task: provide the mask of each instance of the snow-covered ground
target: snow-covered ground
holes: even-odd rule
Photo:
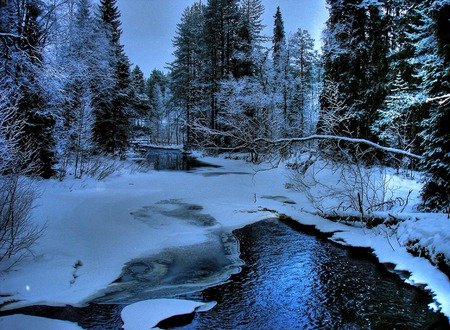
[[[440,308],[446,316],[450,317],[450,282],[447,277],[423,258],[414,257],[406,251],[405,243],[413,239],[436,253],[441,252],[450,258],[450,222],[445,215],[416,214],[410,207],[404,217],[411,220],[401,223],[394,237],[381,228],[365,229],[329,221],[312,214],[312,206],[303,193],[286,189],[285,184],[288,179],[287,169],[283,166],[272,168],[266,165],[256,167],[243,161],[214,158],[205,158],[201,160],[223,166],[219,168],[202,168],[191,173],[177,172],[157,172],[141,173],[124,170],[101,181],[91,179],[73,180],[69,178],[62,182],[50,180],[41,182],[40,187],[42,193],[33,212],[34,221],[46,226],[45,234],[34,248],[34,256],[20,262],[9,271],[0,274],[0,304],[10,302],[5,308],[15,308],[28,305],[42,304],[51,305],[81,305],[118,278],[125,263],[133,259],[158,253],[169,247],[184,246],[205,242],[213,230],[229,231],[274,215],[274,211],[288,216],[304,224],[316,226],[321,231],[333,233],[332,239],[343,244],[370,247],[381,262],[397,264],[396,269],[411,271],[410,283],[426,285],[436,299],[436,308]],[[156,216],[149,215],[151,222],[136,216],[136,211],[171,206],[167,201],[175,201],[203,206],[202,212],[215,218],[217,223],[211,226],[200,226],[189,221],[166,219],[160,214]],[[420,185],[413,181],[398,178],[391,181],[400,185],[405,192],[414,189],[410,199],[417,198]],[[18,317],[12,321],[10,317],[0,319],[0,329],[5,324],[30,322],[28,317]],[[158,303],[161,319],[166,318],[169,304]],[[200,303],[186,302],[185,307],[190,312]]]

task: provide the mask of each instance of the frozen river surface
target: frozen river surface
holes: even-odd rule
[[[122,328],[121,310],[130,304],[156,298],[175,298],[209,302],[216,301],[217,305],[209,311],[160,323],[159,328],[205,329],[449,329],[448,319],[442,314],[429,310],[432,297],[419,288],[405,284],[398,274],[391,274],[366,249],[344,248],[305,227],[272,219],[257,221],[269,217],[271,213],[263,210],[281,208],[285,211],[300,209],[298,196],[284,197],[286,191],[280,178],[267,171],[252,173],[245,163],[233,168],[211,168],[190,173],[170,172],[144,174],[134,177],[112,178],[90,190],[83,188],[62,194],[52,190],[47,191],[45,214],[57,214],[49,225],[48,244],[41,247],[41,256],[8,280],[17,287],[34,279],[46,279],[48,283],[36,294],[28,299],[30,307],[1,311],[0,315],[26,314],[74,322],[86,329],[118,329]],[[54,208],[56,198],[71,205],[74,196],[81,199],[66,213]],[[77,302],[87,294],[83,290],[91,287],[99,287],[83,303],[86,307],[71,307],[70,298]],[[67,267],[70,273],[65,277],[60,274]],[[295,212],[296,216],[305,217],[306,213]],[[34,293],[27,290],[20,298]],[[63,267],[56,271],[48,265]],[[327,229],[337,224],[327,223]],[[60,292],[65,294],[57,300]]]

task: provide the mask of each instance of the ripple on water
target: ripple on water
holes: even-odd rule
[[[418,289],[404,283],[397,275],[390,273],[365,250],[343,248],[328,241],[298,232],[286,224],[272,221],[264,221],[235,231],[236,236],[240,239],[241,257],[245,263],[241,273],[233,275],[230,281],[222,285],[206,289],[201,293],[185,296],[190,299],[216,300],[218,304],[215,308],[207,313],[197,314],[191,324],[179,328],[182,329],[382,329],[423,329],[432,328],[439,324],[444,329],[448,328],[448,319],[440,313],[435,313],[427,308],[431,300],[430,296]]]
[[[150,298],[173,297],[207,301],[217,301],[217,305],[209,312],[196,314],[190,324],[179,327],[179,329],[418,329],[449,329],[448,319],[441,314],[429,311],[430,296],[417,288],[407,285],[395,274],[390,273],[365,250],[344,248],[326,240],[302,233],[279,221],[271,220],[257,223],[235,231],[235,236],[216,233],[208,242],[191,247],[167,250],[155,256],[134,260],[125,266],[119,279],[98,299],[85,308],[36,306],[14,311],[8,311],[9,314],[22,313],[73,321],[88,329],[121,329],[120,310],[126,305]],[[171,318],[170,328],[180,323]],[[238,245],[241,252],[240,256],[245,264],[238,258]],[[233,273],[229,281],[220,284]],[[236,273],[240,266],[242,272]]]

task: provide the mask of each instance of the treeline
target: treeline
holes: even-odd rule
[[[256,148],[267,150],[263,144],[254,142],[280,138],[299,137],[313,133],[318,133],[370,140],[384,146],[423,155],[422,161],[418,164],[411,158],[395,158],[391,155],[376,155],[382,162],[395,166],[418,168],[425,172],[424,209],[450,211],[450,132],[445,124],[449,121],[450,87],[450,1],[386,0],[327,0],[330,14],[323,36],[323,53],[320,57],[314,52],[313,41],[307,31],[299,30],[291,37],[286,37],[280,8],[275,12],[273,34],[268,38],[262,35],[263,26],[260,18],[264,10],[260,0],[211,0],[206,3],[198,2],[187,8],[183,14],[174,43],[176,60],[172,63],[170,79],[174,103],[184,110],[188,130],[187,142],[225,149],[242,150],[257,154]]]
[[[233,150],[251,149],[250,141],[258,137],[277,137],[302,136],[314,131],[318,112],[318,89],[320,78],[320,57],[314,49],[314,41],[307,31],[301,29],[287,37],[280,8],[274,13],[273,32],[272,36],[264,36],[262,18],[264,10],[261,0],[211,0],[206,3],[198,2],[185,9],[177,29],[177,34],[173,42],[175,49],[175,60],[170,66],[170,81],[174,104],[185,114],[187,143]]]
[[[427,209],[442,210],[450,208],[450,132],[445,125],[449,118],[450,71],[450,5],[448,0],[327,0],[330,14],[323,36],[323,54],[319,55],[308,31],[300,29],[291,34],[286,33],[280,8],[274,13],[272,34],[265,37],[262,16],[264,9],[261,0],[218,0],[198,1],[184,10],[173,41],[175,58],[166,74],[155,70],[147,80],[137,65],[132,71],[121,41],[120,14],[115,0],[101,0],[97,6],[89,0],[2,0],[0,4],[0,100],[2,112],[0,147],[2,172],[38,173],[45,177],[64,173],[67,168],[74,168],[75,177],[83,175],[88,161],[99,154],[123,158],[131,140],[141,138],[157,143],[171,143],[250,152],[255,156],[268,150],[255,142],[306,136],[317,133],[367,139],[385,146],[424,155],[419,167],[427,174],[422,198]],[[405,158],[400,160],[401,166],[418,165]],[[383,154],[384,162],[399,162]]]
[[[335,115],[340,119],[335,122],[335,130],[337,134],[368,139],[386,146],[411,151],[424,157],[418,167],[425,172],[425,184],[422,193],[425,209],[450,212],[450,131],[447,126],[450,119],[450,1],[411,0],[376,1],[358,0],[328,0],[330,15],[324,35],[323,45],[324,85],[321,102],[322,118],[332,111],[329,94],[333,89],[333,103],[343,105]],[[407,166],[411,159],[402,159],[403,166]]]
[[[32,0],[0,0],[0,51],[1,131],[0,148],[2,155],[2,173],[9,172],[35,173],[47,178],[55,175],[64,176],[67,170],[71,169],[76,177],[80,177],[93,165],[89,164],[97,155],[123,159],[131,139],[160,130],[161,123],[166,119],[161,108],[168,98],[168,82],[164,74],[155,70],[147,80],[137,65],[130,73],[130,62],[120,41],[121,33],[120,13],[114,0],[101,0],[98,5],[93,5],[91,0],[60,0],[54,1]]]

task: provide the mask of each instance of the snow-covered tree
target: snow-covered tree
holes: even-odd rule
[[[171,132],[176,132],[179,128],[178,115],[173,118],[172,114],[176,112],[176,106],[173,110],[169,105],[169,101],[171,96],[168,77],[161,71],[154,69],[152,72],[146,83],[147,94],[149,98],[150,106],[149,112],[150,130],[150,137],[153,142],[158,143],[173,143],[171,136]]]
[[[236,47],[235,60],[233,75],[236,78],[257,75],[259,69],[258,58],[262,48],[262,43],[265,39],[260,35],[265,26],[262,23],[262,16],[264,12],[264,7],[261,0],[241,0],[239,6],[239,22],[237,34],[238,39]]]
[[[103,95],[101,102],[98,103],[95,110],[94,138],[99,149],[107,153],[123,157],[128,144],[131,133],[131,116],[132,92],[130,74],[130,63],[124,51],[123,45],[120,43],[121,31],[120,13],[116,4],[116,0],[101,0],[99,8],[102,28],[111,46],[111,60],[110,64],[113,71],[113,81],[110,93]]]
[[[450,208],[450,134],[448,128],[448,124],[450,120],[450,103],[446,98],[430,102],[430,117],[423,122],[424,129],[421,134],[424,151],[424,159],[421,165],[426,174],[422,195],[424,208],[428,210],[449,212]],[[423,89],[431,99],[445,95],[450,94],[450,3],[446,1],[426,1],[418,7],[422,17],[417,30],[421,32],[422,40],[417,46],[417,52],[422,63],[420,74],[423,80]]]
[[[306,128],[305,118],[310,118],[315,109],[317,101],[317,87],[318,79],[317,75],[318,57],[317,53],[314,49],[314,40],[306,30],[298,29],[298,31],[294,34],[290,40],[291,48],[291,63],[293,82],[293,86],[291,94],[290,110],[288,116],[288,121],[290,129],[289,136],[300,136],[304,135]]]
[[[34,225],[31,220],[31,211],[37,194],[37,190],[32,181],[24,176],[36,173],[40,165],[38,155],[31,145],[24,147],[23,142],[25,135],[24,128],[26,124],[17,107],[11,103],[13,90],[8,87],[7,77],[0,77],[0,84],[0,270],[4,270],[4,265],[8,265],[7,261],[14,257],[16,261],[30,252],[31,247],[42,234],[43,229]]]
[[[376,110],[380,108],[384,100],[386,93],[388,62],[387,58],[389,51],[388,26],[385,6],[386,2],[381,1],[345,0],[328,0],[330,15],[324,35],[323,55],[324,59],[324,81],[333,84],[337,84],[342,100],[345,100],[353,115],[345,125],[349,128],[349,132],[341,132],[345,134],[367,138],[371,137],[370,126],[376,118]],[[326,97],[321,104],[323,108],[327,108]],[[328,87],[325,83],[324,90],[325,94]]]
[[[96,102],[103,98],[112,81],[111,68],[109,64],[109,43],[104,34],[99,31],[98,23],[93,16],[91,0],[76,0],[66,13],[69,17],[65,30],[64,41],[58,51],[58,59],[57,63],[62,75],[62,93],[60,103],[61,110],[56,128],[61,176],[65,174],[67,166],[73,166],[75,177],[80,178],[84,172],[85,165],[94,151],[93,131],[94,117],[93,112],[97,105]]]
[[[205,19],[204,30],[205,39],[204,48],[206,56],[203,64],[207,87],[206,91],[210,99],[208,115],[209,126],[214,129],[219,128],[217,120],[220,107],[217,101],[216,94],[219,90],[220,83],[223,79],[227,79],[232,74],[236,58],[236,45],[238,38],[238,33],[239,13],[238,0],[208,0],[205,8],[204,15]]]
[[[415,139],[415,136],[411,136],[412,120],[411,122],[412,111],[415,101],[415,97],[410,93],[407,85],[399,73],[393,83],[390,92],[385,101],[385,107],[378,110],[378,118],[372,126],[372,129],[377,136],[379,140],[386,144],[387,146],[404,150],[410,149]]]
[[[53,127],[55,123],[55,118],[50,106],[50,95],[46,85],[47,74],[45,68],[44,48],[51,32],[51,28],[54,17],[52,13],[52,8],[42,1],[38,0],[9,0],[1,3],[0,48],[0,75],[7,78],[4,82],[6,88],[14,90],[11,103],[17,106],[25,123],[23,127],[24,133],[22,142],[24,148],[32,143],[38,155],[39,173],[45,177],[49,177],[53,174],[54,152],[55,141],[53,135]]]
[[[201,114],[202,104],[206,101],[203,95],[205,89],[206,83],[204,72],[204,67],[206,47],[204,38],[205,22],[204,11],[205,13],[205,5],[199,2],[185,9],[181,17],[181,21],[177,26],[177,34],[173,41],[175,61],[171,63],[170,82],[170,87],[173,93],[173,105],[182,111],[184,115],[186,135],[185,142],[188,148],[191,143],[191,132],[190,128],[194,117],[205,117]]]

